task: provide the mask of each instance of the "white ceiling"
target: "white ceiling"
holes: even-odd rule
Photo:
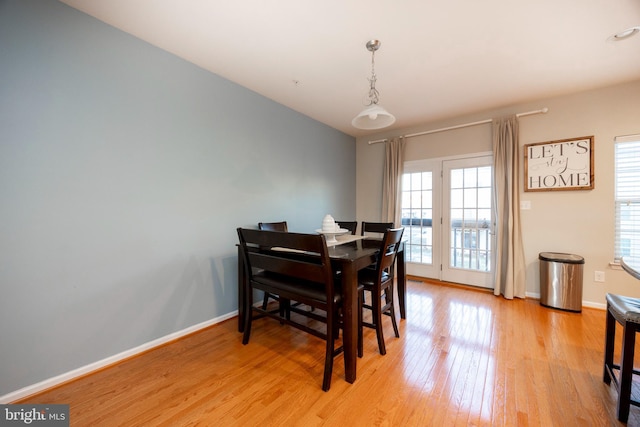
[[[493,108],[634,80],[640,78],[640,35],[618,42],[607,40],[610,36],[630,27],[640,26],[640,0],[438,0],[330,0],[316,1],[294,0],[60,0],[65,3],[152,44],[354,137],[372,133],[352,128],[351,119],[364,108],[371,70],[371,55],[364,46],[369,39],[377,38],[383,43],[374,58],[381,104],[398,119],[392,128],[403,128]]]

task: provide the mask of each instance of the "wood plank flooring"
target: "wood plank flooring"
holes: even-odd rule
[[[585,308],[582,313],[571,313],[541,307],[536,300],[506,300],[491,293],[438,283],[408,281],[407,319],[400,322],[401,339],[394,338],[389,318],[385,321],[387,355],[379,356],[374,331],[365,328],[365,355],[358,362],[358,378],[354,384],[344,382],[343,356],[336,357],[331,390],[321,391],[324,341],[266,318],[254,322],[250,343],[243,347],[235,318],[18,403],[69,403],[71,426],[334,426],[618,426],[615,414],[617,394],[602,382],[605,311]],[[640,409],[632,407],[628,425],[640,425]]]

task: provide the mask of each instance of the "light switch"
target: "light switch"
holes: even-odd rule
[[[530,210],[531,208],[531,202],[527,200],[520,202],[520,206],[521,210]]]

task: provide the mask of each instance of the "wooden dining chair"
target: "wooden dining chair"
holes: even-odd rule
[[[275,232],[238,228],[237,230],[244,260],[245,271],[248,278],[245,284],[245,295],[251,295],[254,289],[280,295],[284,301],[294,300],[323,311],[324,315],[312,312],[304,312],[305,317],[310,317],[324,324],[324,329],[316,329],[308,326],[307,322],[297,322],[289,316],[283,317],[281,311],[270,311],[254,306],[248,297],[244,307],[245,327],[242,343],[246,345],[249,341],[252,327],[252,320],[267,316],[326,340],[324,372],[322,388],[326,392],[330,387],[334,357],[343,352],[343,346],[335,348],[335,342],[338,336],[342,301],[341,294],[336,291],[325,235]],[[291,311],[296,312],[295,308],[291,307]]]
[[[340,228],[349,230],[350,231],[352,235],[356,235],[357,227],[358,224],[357,221],[335,221],[339,226]]]
[[[283,232],[288,232],[288,226],[286,221],[282,221],[278,222],[258,222],[258,230],[276,231]],[[275,295],[265,292],[263,298],[263,304],[262,306],[265,311],[268,305],[269,299],[273,299],[275,301],[279,301],[279,296]]]
[[[394,225],[393,222],[367,222],[363,221],[361,228],[361,235],[363,236],[372,235],[373,232],[376,237],[379,237],[385,233],[389,229],[393,228]]]
[[[387,230],[393,228],[394,224],[391,222],[367,222],[363,221],[361,228],[361,235],[364,236],[374,237],[378,238],[382,237]],[[371,265],[366,268],[370,269],[375,269],[375,264],[371,264]]]
[[[608,293],[606,297],[607,306],[604,360],[604,373],[603,377],[604,383],[608,385],[613,382],[618,395],[617,408],[617,416],[619,421],[627,423],[631,405],[640,406],[640,402],[632,394],[634,381],[633,377],[640,375],[640,371],[634,369],[634,356],[636,335],[640,330],[640,299]],[[617,364],[614,360],[614,354],[616,335],[616,324],[620,324],[622,328],[621,354]]]
[[[358,280],[363,289],[359,292],[359,319],[358,356],[362,358],[363,348],[363,327],[375,328],[380,355],[386,355],[382,324],[382,314],[390,316],[395,335],[399,339],[399,333],[395,313],[394,280],[393,270],[398,249],[401,243],[403,228],[385,230],[374,269],[364,269],[359,272]],[[371,322],[364,322],[363,309],[371,310]],[[365,292],[369,292],[371,296],[371,304],[366,303]]]

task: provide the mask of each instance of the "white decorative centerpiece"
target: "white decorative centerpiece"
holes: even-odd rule
[[[326,236],[327,244],[333,244],[337,243],[336,235],[344,234],[348,232],[347,228],[342,230],[331,215],[328,214],[324,216],[322,223],[322,228],[315,231]]]
[[[336,228],[337,224],[336,224],[334,219],[331,215],[327,214],[323,219],[322,224],[322,231],[325,232],[332,232],[336,230]]]

